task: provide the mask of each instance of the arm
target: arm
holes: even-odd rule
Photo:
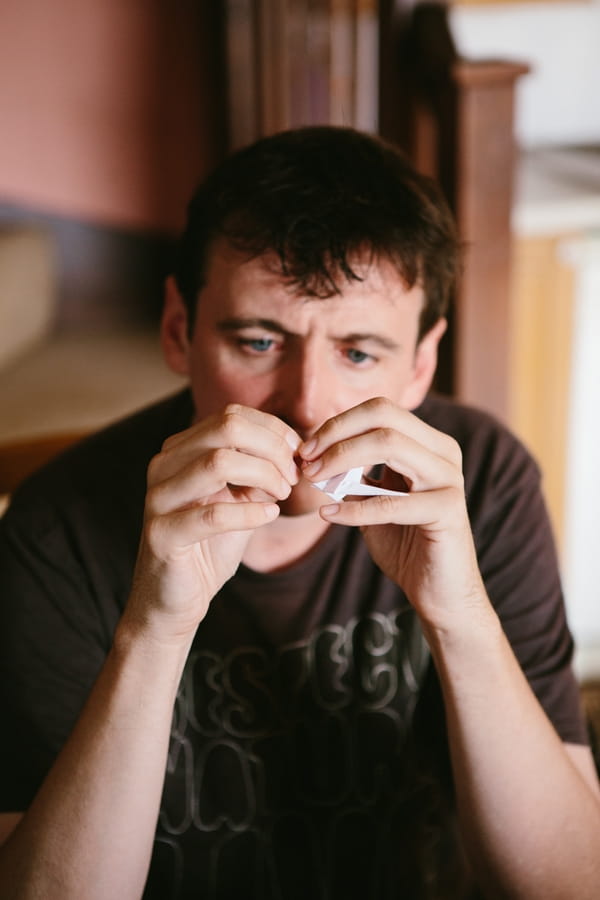
[[[123,623],[119,626],[111,651],[74,730],[29,809],[0,853],[0,894],[5,898],[139,897],[143,889],[152,846],[165,765],[173,703],[186,651],[185,644],[160,646]]]
[[[474,868],[491,895],[533,899],[571,896],[576,883],[578,897],[594,897],[600,877],[600,801],[590,753],[585,747],[566,747],[559,739],[525,679],[488,598],[479,571],[465,503],[459,449],[455,442],[384,399],[365,403],[325,424],[316,436],[316,442],[300,449],[305,459],[304,474],[316,481],[357,465],[385,463],[383,487],[411,489],[409,495],[347,502],[321,510],[328,520],[361,527],[374,560],[405,591],[420,617],[439,675],[444,695],[459,817]]]
[[[488,617],[467,617],[455,631],[426,630],[442,686],[461,825],[475,867],[491,897],[559,898],[571,895],[576,884],[578,897],[592,899],[597,892],[600,875],[600,795],[589,748],[562,743],[535,698],[493,613]]]
[[[150,465],[143,531],[131,594],[107,658],[77,724],[30,807],[0,852],[0,893],[3,898],[117,898],[124,900],[141,896],[147,875],[163,783],[174,699],[193,636],[213,596],[236,569],[251,532],[279,514],[272,498],[283,499],[298,476],[292,457],[298,439],[293,430],[272,416],[233,406],[222,413],[170,439]]]

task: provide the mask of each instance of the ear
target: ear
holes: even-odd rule
[[[432,383],[437,365],[439,343],[447,328],[447,322],[446,318],[440,318],[420,340],[415,351],[412,376],[402,392],[401,404],[405,409],[412,410],[418,407],[423,401]]]
[[[170,275],[165,284],[165,295],[160,330],[160,338],[164,359],[171,370],[177,374],[190,375],[190,349],[189,324],[187,309],[180,295],[175,283],[174,278]]]

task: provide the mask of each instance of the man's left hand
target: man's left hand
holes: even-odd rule
[[[461,451],[456,441],[385,398],[374,398],[327,420],[311,438],[300,447],[303,474],[311,481],[323,480],[358,466],[369,468],[383,463],[382,488],[409,492],[404,496],[375,496],[326,505],[321,510],[322,516],[332,522],[360,527],[373,558],[382,571],[402,588],[424,622],[444,629],[472,607],[487,601],[477,562],[464,494]]]

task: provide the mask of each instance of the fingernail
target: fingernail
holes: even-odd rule
[[[303,457],[309,456],[313,452],[317,445],[317,439],[312,439],[305,443],[306,444],[301,445],[300,452]]]
[[[340,504],[331,504],[320,507],[321,514],[326,515],[333,515],[337,513],[340,509]]]
[[[275,519],[279,514],[280,510],[278,505],[274,503],[265,503],[263,506],[263,511],[266,519],[271,520]]]
[[[303,464],[302,467],[303,474],[310,476],[314,475],[321,469],[323,464],[322,459],[317,459],[317,460]]]
[[[286,440],[287,442],[294,452],[296,452],[301,444],[302,443],[300,438],[297,434],[286,433]]]

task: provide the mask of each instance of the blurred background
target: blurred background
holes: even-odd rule
[[[351,125],[381,134],[403,147],[421,169],[441,181],[468,249],[465,272],[455,298],[436,387],[497,414],[517,432],[538,458],[560,552],[581,677],[600,676],[599,564],[600,504],[600,352],[600,0],[416,3],[385,0],[12,0],[2,0],[0,56],[0,443],[47,434],[84,432],[180,386],[161,361],[156,332],[171,247],[193,186],[231,149],[279,128],[316,122]]]

